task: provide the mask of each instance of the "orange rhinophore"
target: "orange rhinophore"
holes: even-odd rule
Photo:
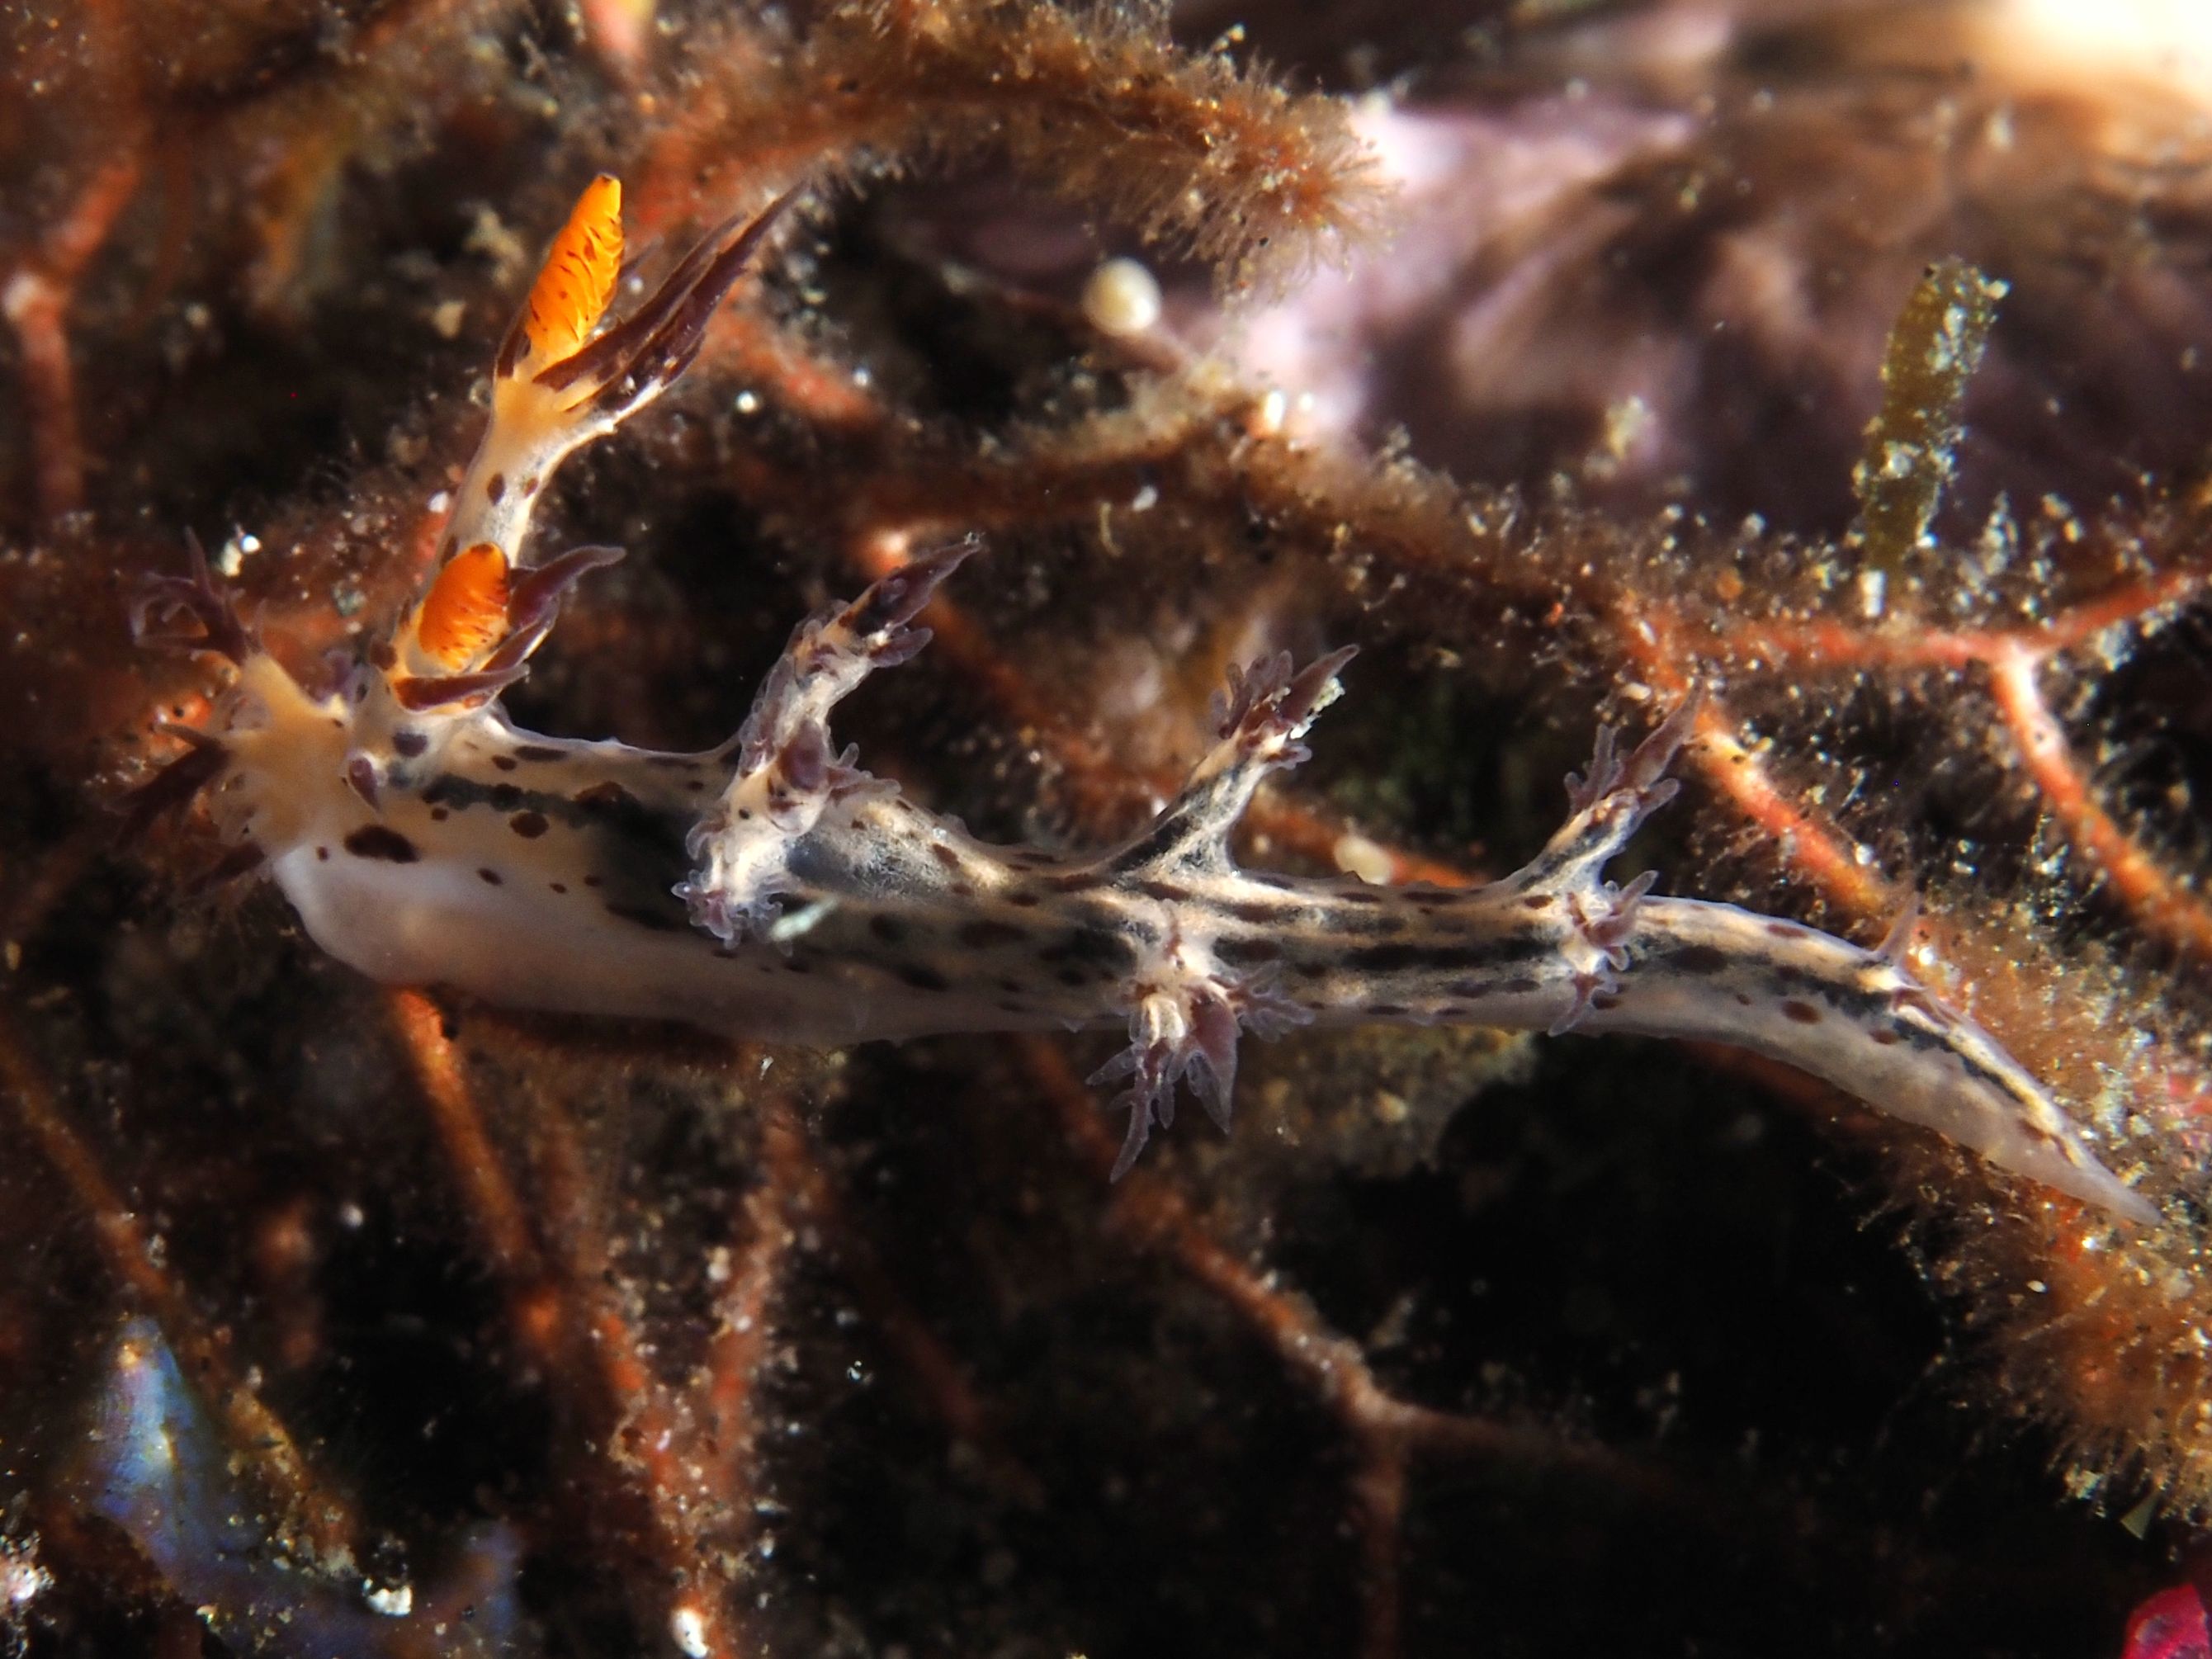
[[[478,543],[460,551],[443,568],[422,603],[416,625],[416,641],[422,650],[445,669],[458,669],[485,653],[504,636],[507,629],[509,568],[506,555],[493,543]]]
[[[602,173],[583,191],[568,222],[555,240],[529,297],[526,332],[533,354],[544,359],[539,367],[568,358],[585,342],[610,302],[620,270],[623,246],[621,222],[622,189],[618,179]]]

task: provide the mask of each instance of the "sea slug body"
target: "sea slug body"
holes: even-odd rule
[[[237,674],[189,750],[143,793],[148,811],[202,798],[238,865],[264,864],[323,950],[384,982],[445,984],[510,1006],[674,1019],[752,1038],[824,1044],[962,1031],[1124,1028],[1130,1045],[1093,1080],[1124,1082],[1126,1171],[1185,1084],[1225,1128],[1241,1034],[1384,1020],[1708,1038],[1777,1057],[2034,1179],[2140,1223],[2157,1212],[2102,1166],[2046,1092],[1990,1036],[1908,976],[1899,941],[1878,951],[1725,904],[1651,896],[1652,876],[1616,887],[1603,867],[1676,787],[1663,775],[1689,726],[1685,706],[1624,758],[1603,732],[1588,775],[1569,780],[1571,817],[1525,869],[1474,890],[1289,878],[1237,867],[1229,835],[1264,777],[1304,760],[1303,733],[1337,693],[1347,650],[1295,670],[1287,655],[1235,672],[1217,708],[1218,739],[1176,797],[1139,836],[1103,852],[1073,854],[985,844],[863,770],[831,741],[830,713],[872,672],[908,660],[929,638],[915,619],[975,542],[932,552],[797,629],[738,735],[716,750],[672,755],[521,732],[500,708],[577,579],[619,555],[582,548],[533,565],[523,556],[532,502],[563,456],[641,409],[677,378],[777,210],[714,234],[628,319],[596,332],[620,263],[619,188],[605,179],[588,190],[495,360],[491,424],[458,493],[441,568],[416,605],[340,688],[311,694],[253,641],[195,553],[192,574],[159,585],[139,621],[196,620],[181,642],[230,658]]]

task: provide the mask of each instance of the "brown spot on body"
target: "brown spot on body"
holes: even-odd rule
[[[558,748],[543,744],[530,744],[518,746],[514,752],[520,759],[538,763],[556,761],[563,758],[564,751]]]
[[[572,799],[575,805],[590,809],[613,811],[626,811],[640,807],[636,799],[619,784],[610,780],[589,787],[577,793]]]
[[[492,757],[492,763],[497,769],[507,772],[511,772],[518,769],[519,763],[513,756],[506,754],[497,754]]]
[[[1006,902],[1009,904],[1019,908],[1033,908],[1042,903],[1042,896],[1032,892],[1019,890],[1005,894]]]
[[[506,492],[507,482],[503,473],[494,473],[485,484],[485,494],[488,500],[495,504],[502,499]]]
[[[950,982],[944,975],[922,963],[902,964],[896,970],[897,977],[905,984],[918,990],[932,992],[944,992],[950,989]]]
[[[957,853],[951,848],[941,842],[933,842],[928,845],[931,854],[939,862],[948,869],[957,870],[961,868],[961,860]]]
[[[1900,1034],[1893,1029],[1887,1027],[1875,1027],[1868,1033],[1872,1042],[1881,1046],[1893,1046],[1901,1041]]]
[[[407,837],[384,825],[372,824],[357,829],[345,837],[343,844],[348,852],[360,858],[404,864],[417,861],[420,856],[417,849]]]
[[[1223,962],[1237,964],[1251,964],[1279,959],[1282,953],[1280,945],[1274,940],[1267,939],[1227,939],[1218,941],[1213,952]]]
[[[1671,965],[1685,972],[1705,975],[1721,972],[1729,966],[1729,958],[1724,951],[1711,945],[1692,945],[1682,947],[1670,953],[1667,959]]]
[[[1554,902],[1554,895],[1532,895],[1523,898],[1522,902],[1522,908],[1533,911],[1540,911],[1547,908]]]
[[[392,739],[393,749],[399,756],[408,758],[418,757],[427,751],[428,742],[428,734],[420,732],[404,730],[394,732]]]
[[[507,820],[509,827],[513,832],[525,839],[535,839],[544,835],[550,827],[548,819],[541,813],[533,811],[516,813]]]
[[[1808,937],[1808,930],[1790,923],[1776,921],[1766,924],[1765,931],[1771,936],[1778,939],[1795,939]]]
[[[961,944],[978,950],[1024,943],[1030,936],[1026,929],[1000,921],[984,920],[963,924],[957,931],[956,937]]]
[[[379,640],[372,644],[368,652],[368,658],[372,665],[380,671],[388,672],[397,665],[398,659],[396,650],[387,641]]]
[[[442,805],[432,807],[430,815],[434,822],[445,822],[450,816],[449,809]]]
[[[569,890],[566,884],[559,882],[553,882],[549,884],[550,890],[557,895],[566,895]]]
[[[878,914],[871,916],[868,922],[869,932],[877,939],[886,944],[896,945],[903,942],[907,936],[907,929],[903,924],[887,915]]]
[[[495,871],[487,867],[478,869],[477,873],[480,878],[487,884],[496,886],[502,884],[502,878]]]
[[[1158,881],[1146,881],[1139,884],[1139,890],[1151,897],[1168,902],[1182,902],[1192,897],[1188,890],[1170,883]]]

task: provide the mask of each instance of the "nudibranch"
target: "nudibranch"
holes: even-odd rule
[[[825,1045],[952,1032],[1126,1028],[1129,1046],[1092,1080],[1125,1080],[1125,1172],[1185,1084],[1225,1129],[1241,1033],[1388,1021],[1695,1037],[1775,1057],[2036,1180],[2139,1223],[2157,1212],[2100,1164],[2046,1091],[1992,1037],[1907,974],[1902,928],[1879,951],[1726,904],[1653,896],[1650,874],[1620,887],[1602,872],[1645,817],[1675,792],[1664,772],[1688,729],[1685,707],[1624,758],[1602,732],[1589,773],[1569,780],[1571,817],[1525,869],[1473,890],[1297,878],[1237,867],[1228,838],[1262,779],[1306,757],[1300,738],[1337,690],[1346,650],[1295,671],[1286,655],[1234,672],[1217,707],[1218,741],[1144,833],[1103,852],[1076,854],[985,844],[862,769],[830,739],[830,712],[871,673],[914,657],[929,636],[914,620],[975,543],[929,553],[796,629],[738,735],[718,750],[685,755],[538,735],[515,728],[500,706],[578,577],[618,555],[589,547],[532,563],[524,547],[533,502],[562,457],[641,410],[678,376],[776,211],[711,234],[629,317],[602,327],[620,263],[619,187],[605,178],[588,189],[495,357],[490,425],[456,495],[441,566],[419,601],[336,691],[310,694],[257,644],[194,555],[193,575],[162,583],[141,612],[198,618],[185,644],[230,658],[236,675],[189,752],[147,788],[151,807],[202,797],[236,865],[265,865],[322,949],[382,982],[447,985],[500,1005],[670,1020],[756,1039]]]

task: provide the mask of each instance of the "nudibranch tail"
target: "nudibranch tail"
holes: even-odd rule
[[[1931,1128],[1997,1164],[2141,1224],[2155,1223],[2157,1209],[2101,1165],[2045,1091],[1984,1029],[1918,985],[1892,955],[1863,949],[1816,930],[1724,905],[1688,899],[1647,898],[1637,906],[1620,946],[1628,965],[1576,1028],[1589,1034],[1633,1033],[1723,1042],[1778,1059],[1900,1119]]]

